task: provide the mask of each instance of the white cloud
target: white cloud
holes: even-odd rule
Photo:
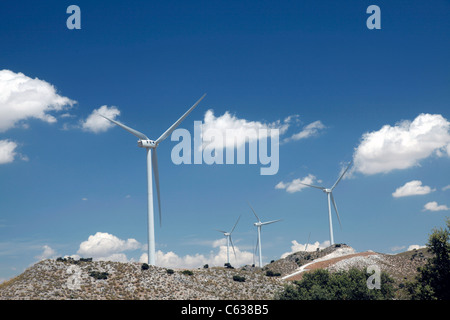
[[[277,136],[279,138],[286,133],[290,126],[294,122],[298,122],[298,115],[293,115],[286,117],[283,121],[279,120],[269,123],[265,123],[258,121],[250,121],[245,119],[241,119],[227,111],[222,116],[215,117],[213,110],[209,110],[205,113],[202,128],[202,136],[204,141],[203,148],[207,149],[238,148],[244,146],[246,142],[250,143],[259,140]],[[319,130],[326,128],[320,121],[316,121],[304,127],[302,131],[287,138],[283,142],[291,140],[298,140],[310,137],[317,134]],[[224,137],[221,141],[213,140],[215,136]],[[277,129],[278,131],[272,130]]]
[[[353,171],[359,172],[369,175],[379,173],[386,173],[393,170],[410,168],[419,165],[420,161],[434,154],[438,156],[450,155],[450,132],[449,134],[450,123],[442,115],[436,114],[421,114],[412,121],[402,121],[393,126],[389,125],[384,125],[379,131],[368,132],[363,135],[360,144],[355,150],[353,157],[354,165]]]
[[[7,140],[0,140],[0,164],[4,164],[8,163],[13,162],[16,155],[15,149],[17,148],[17,144],[15,142]]]
[[[120,261],[122,262],[127,261],[126,255],[122,252],[127,251],[135,250],[143,247],[137,240],[133,239],[122,240],[115,236],[108,233],[98,232],[94,235],[89,236],[88,240],[81,243],[78,251],[77,252],[78,255],[86,257],[91,257],[96,260]]]
[[[444,187],[443,186],[442,191],[450,190],[448,189],[450,189],[450,185],[448,185]]]
[[[282,254],[280,258],[284,258],[291,254],[301,251],[305,251],[310,252],[316,251],[317,249],[321,250],[331,245],[329,240],[323,241],[325,242],[319,243],[317,240],[315,243],[311,244],[301,244],[296,241],[297,240],[292,240],[294,241],[291,241],[292,245],[291,247],[291,251]]]
[[[114,124],[98,115],[101,114],[109,118],[114,120],[120,113],[117,107],[113,106],[109,107],[104,105],[99,108],[94,110],[87,118],[87,119],[81,122],[81,128],[85,131],[96,133],[104,132],[110,128],[114,126]]]
[[[0,132],[3,132],[14,127],[19,123],[27,119],[34,118],[50,123],[56,122],[58,120],[50,113],[64,110],[73,105],[77,102],[66,97],[60,96],[53,85],[37,78],[33,79],[21,73],[16,73],[9,70],[0,70]],[[27,124],[21,123],[22,126],[26,128]]]
[[[292,180],[291,182],[280,182],[274,187],[277,189],[285,189],[289,193],[293,193],[301,191],[302,189],[308,187],[304,185],[301,183],[312,184],[313,184],[314,180],[316,177],[314,175],[310,174],[309,175],[301,179],[300,178]]]
[[[423,195],[428,194],[436,190],[437,189],[432,189],[428,186],[422,186],[422,182],[418,180],[414,180],[409,182],[408,182],[404,185],[396,189],[394,193],[392,193],[392,196],[396,198],[401,197],[417,195]]]
[[[156,265],[161,267],[176,268],[200,268],[207,264],[210,266],[223,266],[227,261],[227,248],[224,239],[213,241],[213,248],[219,248],[218,252],[215,250],[208,253],[210,254],[199,254],[180,256],[172,251],[166,252],[159,250],[156,253]],[[230,245],[230,264],[233,266],[252,265],[253,261],[253,253],[241,250],[236,244],[234,245],[236,256],[235,256],[232,248]],[[143,253],[138,261],[147,263],[148,259],[148,253]]]
[[[319,131],[326,128],[321,121],[318,120],[307,125],[298,133],[295,134],[288,138],[284,139],[284,143],[285,142],[292,140],[298,140],[308,138],[316,135],[320,132]]]
[[[266,139],[270,137],[283,134],[288,129],[290,120],[292,118],[287,118],[282,122],[278,120],[278,121],[271,123],[264,123],[257,121],[249,121],[245,119],[240,119],[226,111],[222,116],[216,117],[214,114],[213,110],[209,110],[205,113],[202,128],[202,136],[204,143],[202,148],[206,149],[237,148],[244,146],[246,142],[255,142],[260,139]],[[278,133],[275,131],[269,131],[272,129],[279,129]],[[214,137],[223,137],[223,139],[214,139]]]
[[[56,251],[51,248],[50,246],[46,245],[45,244],[42,248],[43,250],[42,254],[36,257],[37,259],[41,260],[53,258],[56,256]]]
[[[407,249],[406,251],[411,251],[411,250],[424,248],[427,246],[414,245],[410,245]]]
[[[446,205],[437,205],[439,204],[435,201],[425,203],[423,211],[434,211],[432,212],[439,211],[445,211],[450,210]]]
[[[393,252],[394,252],[402,250],[406,248],[406,246],[394,246],[389,249]]]

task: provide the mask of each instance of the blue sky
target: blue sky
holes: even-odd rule
[[[369,1],[213,1],[75,1],[17,1],[0,3],[0,87],[0,279],[8,279],[42,258],[71,255],[132,261],[141,259],[147,243],[146,182],[145,151],[137,147],[135,137],[116,127],[87,122],[93,111],[103,108],[122,122],[156,139],[204,93],[208,95],[180,126],[193,133],[194,121],[203,121],[213,127],[219,124],[280,129],[279,170],[275,175],[260,175],[260,164],[226,165],[189,164],[174,165],[170,155],[177,142],[167,139],[158,148],[163,216],[161,228],[156,220],[157,264],[196,267],[206,263],[223,265],[225,240],[215,229],[230,229],[240,214],[241,218],[232,236],[238,254],[232,264],[251,263],[256,237],[255,219],[246,201],[250,202],[262,220],[284,219],[262,229],[264,263],[304,246],[311,234],[309,243],[324,247],[329,237],[326,196],[317,189],[299,187],[298,181],[331,186],[347,162],[355,161],[349,175],[341,181],[334,192],[342,224],[341,230],[333,213],[335,243],[346,243],[359,251],[370,250],[396,254],[412,245],[424,246],[432,228],[442,226],[450,208],[450,134],[450,63],[450,3],[446,1],[409,1],[407,6],[400,1]],[[68,30],[66,8],[73,3],[81,8],[81,30]],[[381,8],[381,29],[368,30],[366,7],[374,4]]]

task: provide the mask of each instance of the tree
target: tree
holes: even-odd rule
[[[450,300],[450,244],[449,240],[450,236],[450,220],[448,217],[446,223],[446,229],[434,229],[428,240],[427,245],[428,251],[432,253],[433,255],[424,266],[417,269],[419,273],[416,277],[414,282],[406,284],[413,300]]]
[[[324,269],[319,269],[304,274],[302,281],[295,281],[293,285],[287,286],[284,291],[279,294],[276,298],[283,300],[380,300],[393,298],[394,294],[393,281],[386,272],[381,272],[381,289],[371,289],[367,288],[367,282],[368,274],[363,270],[354,268],[347,271],[343,271],[332,273]]]

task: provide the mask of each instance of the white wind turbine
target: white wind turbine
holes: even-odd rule
[[[229,232],[221,230],[216,230],[218,231],[222,233],[223,233],[227,240],[227,263],[230,264],[229,247],[231,243],[231,245],[236,259],[236,255],[233,243],[231,237],[231,235],[235,228],[240,218],[240,215],[239,217],[232,229]]]
[[[206,95],[205,93],[199,100],[170,127],[156,140],[149,139],[146,135],[127,126],[117,121],[110,119],[104,115],[98,114],[99,115],[122,128],[139,138],[138,143],[138,147],[145,148],[147,151],[147,173],[148,195],[148,265],[155,265],[155,244],[154,221],[153,194],[152,173],[154,168],[155,186],[156,184],[158,202],[160,225],[161,223],[161,206],[160,197],[159,176],[156,149],[160,142],[166,139],[200,102]]]
[[[280,221],[282,219],[265,222],[262,222],[256,214],[254,210],[249,203],[250,208],[257,219],[257,220],[258,221],[253,224],[257,227],[257,238],[256,251],[257,251],[259,247],[259,267],[262,267],[262,254],[261,235],[261,227],[264,225],[266,225]]]
[[[352,163],[351,161],[350,163],[338,179],[331,188],[327,188],[308,184],[300,182],[300,183],[304,185],[322,190],[323,192],[327,194],[328,204],[328,211],[330,235],[330,241],[332,246],[334,244],[333,229],[332,225],[331,206],[331,201],[335,209],[336,213],[340,225],[341,227],[341,223],[337,208],[332,192],[337,185],[345,174],[351,165]]]

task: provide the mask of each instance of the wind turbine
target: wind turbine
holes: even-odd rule
[[[227,240],[227,261],[228,265],[230,263],[229,250],[230,242],[236,259],[236,255],[233,243],[231,237],[231,235],[235,228],[240,218],[240,215],[239,217],[235,224],[231,230],[232,231],[228,232],[221,230],[216,230],[218,231],[222,233],[223,233]]]
[[[262,267],[262,257],[261,232],[261,228],[264,224],[265,225],[271,224],[276,222],[281,221],[281,219],[277,220],[270,221],[266,222],[262,222],[256,214],[254,210],[251,206],[249,203],[249,205],[257,220],[258,221],[253,224],[257,227],[257,240],[256,249],[257,251],[259,247],[259,267]]]
[[[200,99],[161,135],[158,139],[154,140],[149,139],[146,135],[119,122],[111,119],[103,115],[97,114],[124,129],[138,138],[138,147],[145,148],[147,151],[147,173],[148,195],[148,265],[155,265],[155,244],[154,221],[153,194],[152,173],[154,171],[155,183],[157,192],[159,215],[160,223],[161,225],[161,206],[160,195],[159,178],[156,147],[174,131],[183,120],[187,117],[206,95],[205,93]]]
[[[341,227],[341,223],[337,208],[332,192],[337,185],[345,174],[351,165],[352,161],[350,163],[331,188],[327,188],[319,186],[312,185],[300,182],[300,183],[304,185],[322,190],[323,192],[327,194],[328,204],[329,230],[330,228],[330,240],[332,246],[334,244],[333,229],[332,225],[331,206],[331,201],[333,205],[340,225]]]

